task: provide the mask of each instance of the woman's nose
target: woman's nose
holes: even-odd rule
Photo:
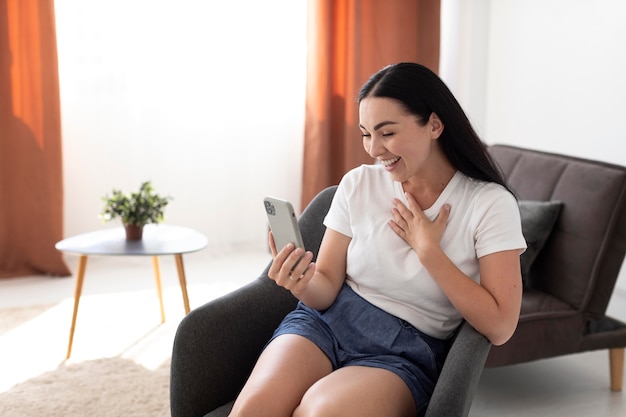
[[[375,158],[375,157],[384,153],[384,148],[382,145],[382,141],[372,136],[369,141],[369,149],[367,149],[368,152],[370,156]]]

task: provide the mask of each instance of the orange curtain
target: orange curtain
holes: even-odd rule
[[[54,0],[0,0],[0,278],[13,277],[36,274],[69,275],[70,271],[54,245],[63,235],[63,198],[62,175],[60,106],[54,4]]]
[[[356,101],[360,87],[372,74],[388,64],[404,61],[418,62],[437,72],[439,60],[440,16],[440,0],[308,0],[308,46],[306,104],[302,208],[323,188],[337,183],[348,170],[361,164],[373,162],[363,149],[358,122],[358,107]]]

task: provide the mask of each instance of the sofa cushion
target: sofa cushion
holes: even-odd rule
[[[524,286],[529,285],[528,278],[532,265],[549,237],[553,229],[562,207],[562,202],[556,201],[538,201],[520,200],[518,203],[520,211],[523,235],[527,243],[527,248],[520,258],[521,267]]]
[[[500,346],[493,346],[485,366],[490,367],[514,364],[542,358],[554,357],[578,351],[583,330],[583,321],[582,314],[571,306],[564,302],[541,291],[530,289],[525,289],[521,309],[519,322],[512,338],[506,343]]]

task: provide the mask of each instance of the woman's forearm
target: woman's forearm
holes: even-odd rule
[[[424,263],[429,272],[453,305],[468,322],[478,331],[484,335],[495,345],[500,345],[506,342],[514,332],[518,321],[521,302],[521,278],[517,279],[515,272],[502,258],[511,258],[512,254],[504,252],[498,255],[491,255],[491,260],[481,261],[481,285],[465,275],[441,250],[427,257],[428,261]]]

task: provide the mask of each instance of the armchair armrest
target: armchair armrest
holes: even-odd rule
[[[491,347],[490,342],[470,325],[464,321],[456,335],[448,354],[425,415],[427,417],[459,417],[468,415],[472,402],[486,359]]]
[[[210,411],[234,399],[249,375],[261,351],[284,316],[295,307],[297,300],[287,291],[279,287],[266,277],[267,270],[256,280],[241,288],[191,311],[180,323],[175,337],[172,356],[170,388],[171,412],[172,417],[195,417],[205,415]]]

